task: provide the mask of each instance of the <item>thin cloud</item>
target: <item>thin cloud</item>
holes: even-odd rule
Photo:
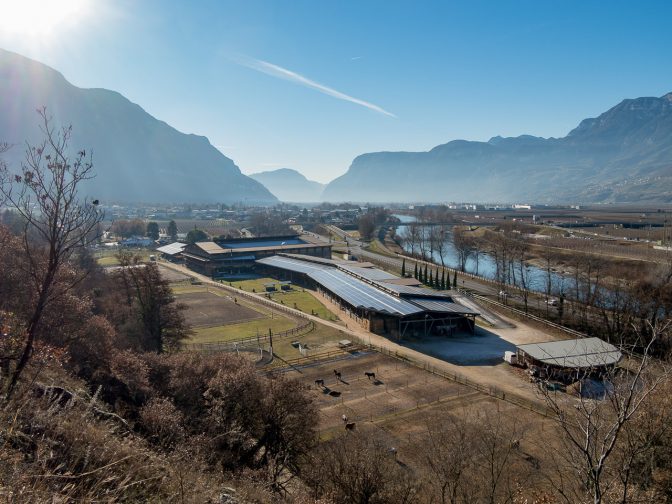
[[[363,58],[363,56],[354,56],[356,57],[351,57],[350,59],[351,61],[358,60]]]
[[[302,75],[274,64],[261,60],[251,58],[238,62],[247,67],[274,77],[290,81],[303,86],[314,89],[322,93],[332,97],[359,105],[376,112],[391,117],[398,117],[394,114],[387,111],[381,107],[372,103],[356,98],[314,81]]]

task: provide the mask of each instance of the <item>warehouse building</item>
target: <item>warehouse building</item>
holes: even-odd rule
[[[475,331],[476,312],[453,301],[451,297],[440,292],[411,285],[404,285],[397,276],[375,268],[369,263],[350,263],[319,257],[310,257],[292,254],[279,254],[256,260],[259,272],[296,283],[316,290],[336,304],[366,329],[374,333],[389,336],[398,340],[405,337],[439,335],[448,335],[458,330]]]
[[[283,252],[326,258],[331,257],[331,244],[319,242],[311,242],[296,235],[279,236],[199,242],[187,245],[182,252],[187,267],[195,271],[209,276],[216,279],[221,278],[233,279],[252,275],[256,260]]]

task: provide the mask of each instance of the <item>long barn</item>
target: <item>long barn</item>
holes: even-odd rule
[[[288,254],[279,254],[256,260],[258,271],[314,289],[337,304],[364,327],[374,333],[389,336],[399,340],[406,337],[452,334],[456,330],[475,331],[475,319],[478,313],[456,302],[448,294],[411,285],[408,281],[364,263],[351,263],[322,258]]]

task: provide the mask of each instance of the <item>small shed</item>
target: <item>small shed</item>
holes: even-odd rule
[[[601,375],[608,369],[616,365],[622,358],[622,353],[618,348],[596,337],[526,344],[517,346],[516,356],[518,364],[525,366],[536,366],[545,370],[548,375],[554,377],[571,379],[591,375]]]

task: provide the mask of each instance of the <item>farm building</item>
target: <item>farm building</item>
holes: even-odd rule
[[[242,238],[230,240],[220,240],[201,242],[187,245],[182,253],[188,268],[207,275],[213,278],[234,278],[250,274],[254,270],[256,260],[282,252],[307,255],[325,258],[331,257],[331,244],[311,242],[301,238],[297,235],[254,238]]]
[[[350,263],[323,258],[286,254],[280,254],[256,260],[258,269],[264,273],[315,289],[345,310],[349,315],[371,332],[399,339],[406,337],[452,334],[457,328],[474,332],[476,312],[453,301],[451,297],[437,291],[404,284],[397,276],[375,268],[369,263]]]
[[[182,253],[187,243],[175,242],[170,244],[159,247],[155,250],[160,253],[162,258],[172,262],[182,262],[184,258]]]
[[[517,346],[516,359],[518,364],[529,367],[535,366],[543,370],[548,376],[569,381],[587,376],[602,374],[606,370],[616,365],[622,357],[622,353],[614,346],[596,337],[587,338],[526,344]]]

